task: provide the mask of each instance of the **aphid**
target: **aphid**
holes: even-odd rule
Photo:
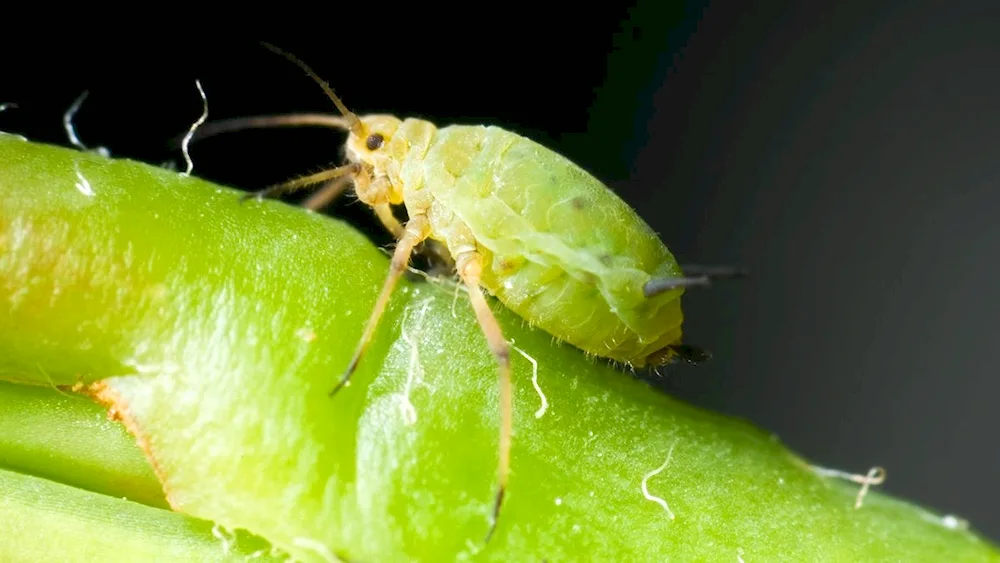
[[[199,136],[252,127],[319,125],[347,130],[347,164],[247,195],[260,198],[313,185],[326,184],[310,201],[326,204],[353,182],[357,198],[369,206],[397,240],[389,272],[353,356],[330,395],[348,385],[369,344],[396,285],[407,266],[415,247],[429,238],[440,242],[454,263],[490,349],[498,362],[501,418],[497,491],[487,541],[494,531],[506,491],[510,463],[511,421],[510,347],[484,296],[483,288],[531,324],[589,353],[637,367],[664,364],[677,357],[692,361],[704,359],[704,352],[681,344],[681,295],[686,287],[707,285],[714,279],[740,275],[730,268],[704,269],[686,276],[668,249],[636,212],[593,176],[564,157],[527,138],[494,126],[453,125],[440,128],[425,120],[381,114],[358,116],[350,112],[325,81],[299,59],[269,45],[264,45],[295,63],[322,87],[342,115],[304,114],[241,118],[203,126]],[[409,216],[404,226],[393,215],[392,205],[404,205]]]

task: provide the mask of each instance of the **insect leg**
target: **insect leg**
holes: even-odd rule
[[[382,224],[397,240],[402,236],[404,229],[399,221],[392,212],[391,202],[383,195],[391,190],[391,185],[385,177],[375,179],[371,178],[371,171],[362,167],[361,171],[354,176],[355,184],[355,193],[364,201],[368,201]]]
[[[495,531],[500,510],[506,490],[509,476],[512,423],[511,376],[510,371],[510,347],[480,288],[480,280],[483,258],[477,251],[462,253],[456,260],[461,278],[466,286],[480,326],[499,365],[500,414],[501,418],[499,448],[498,485],[493,512],[493,520],[486,537],[487,542]]]
[[[316,211],[330,204],[348,188],[353,177],[345,175],[329,181],[314,194],[302,203],[302,207]]]
[[[268,197],[272,197],[281,193],[294,191],[308,186],[345,176],[352,176],[358,174],[362,168],[359,164],[354,163],[327,170],[279,184],[273,185],[258,191],[246,194],[240,199],[243,201],[250,199],[263,199]]]
[[[415,246],[425,239],[430,234],[430,226],[428,218],[424,215],[415,215],[408,222],[394,252],[391,262],[390,270],[358,345],[354,355],[346,370],[338,382],[328,394],[332,396],[343,387],[347,386],[363,355],[371,341],[380,319],[388,303],[394,289],[399,279],[406,270],[411,255]]]
[[[404,234],[404,228],[392,212],[391,206],[387,203],[383,204],[379,204],[374,206],[375,213],[385,228],[391,232],[396,239],[398,239]]]

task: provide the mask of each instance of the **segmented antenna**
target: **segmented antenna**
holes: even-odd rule
[[[321,78],[305,63],[293,55],[267,42],[260,42],[263,46],[275,53],[283,56],[298,66],[317,83],[319,84],[326,94],[333,102],[349,124],[349,128],[352,133],[359,137],[364,137],[364,129],[359,119],[353,112],[349,111],[345,105],[333,91],[329,84]]]

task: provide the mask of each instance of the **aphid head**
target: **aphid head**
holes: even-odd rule
[[[347,157],[353,162],[362,162],[369,165],[377,170],[381,170],[388,156],[385,150],[402,121],[398,118],[390,115],[374,114],[360,117],[360,135],[351,129],[346,143]]]
[[[343,127],[349,133],[346,145],[348,159],[352,162],[363,164],[355,183],[359,199],[373,205],[390,201],[395,203],[401,201],[400,188],[393,182],[388,171],[390,158],[385,149],[401,123],[399,119],[390,115],[377,114],[360,117],[350,111],[334,92],[327,82],[322,79],[307,65],[293,55],[267,43],[262,43],[266,48],[285,57],[298,66],[318,84],[338,109],[343,117],[342,123],[336,118],[324,120],[338,127]],[[372,190],[368,188],[373,182],[383,180],[381,186]]]
[[[401,122],[398,118],[388,115],[368,115],[360,118],[360,135],[353,130],[349,132],[346,144],[346,155],[349,161],[360,165],[354,179],[355,192],[359,200],[369,205],[400,204],[403,200],[402,185],[398,175],[398,167],[393,167],[393,152],[390,143]]]

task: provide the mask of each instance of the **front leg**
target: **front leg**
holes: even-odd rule
[[[415,215],[407,223],[402,237],[398,243],[391,260],[390,270],[385,281],[355,352],[346,370],[337,383],[330,392],[331,396],[350,383],[351,378],[369,345],[399,279],[406,270],[411,255],[415,246],[428,237],[430,230],[430,224],[428,218],[424,215]]]
[[[260,200],[307,187],[344,177],[357,177],[361,171],[360,165],[355,163],[342,166],[267,187],[258,191],[249,193],[241,197],[241,201],[252,199]]]

